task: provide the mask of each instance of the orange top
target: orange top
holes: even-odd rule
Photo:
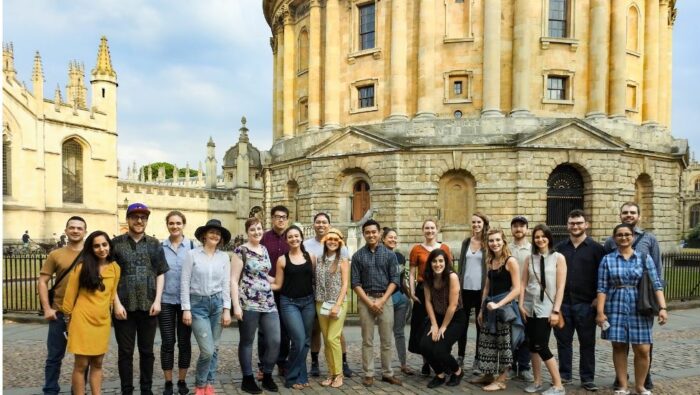
[[[417,281],[422,283],[423,279],[423,275],[426,267],[428,257],[431,251],[427,250],[422,244],[416,244],[411,250],[409,255],[409,259],[410,267],[418,267],[418,272]],[[446,263],[451,265],[453,260],[451,252],[447,244],[441,243],[439,248],[446,252],[450,261]]]

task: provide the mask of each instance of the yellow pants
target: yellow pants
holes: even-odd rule
[[[347,312],[347,302],[343,303],[341,311],[338,318],[332,318],[320,314],[322,302],[316,302],[316,308],[319,324],[324,342],[324,351],[330,375],[334,376],[342,373],[342,351],[340,339],[341,337]]]

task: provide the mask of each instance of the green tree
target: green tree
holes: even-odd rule
[[[144,174],[144,176],[147,180],[148,173],[148,169],[150,166],[153,176],[153,178],[156,179],[158,175],[158,170],[161,166],[165,168],[165,179],[173,179],[173,171],[175,166],[173,164],[165,162],[156,162],[154,163],[148,164],[141,167],[140,169]],[[181,178],[185,177],[186,168],[178,168],[178,177]],[[198,175],[198,171],[196,170],[190,169],[189,174],[190,177],[194,177]]]

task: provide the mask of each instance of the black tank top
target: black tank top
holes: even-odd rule
[[[489,294],[492,296],[498,295],[505,292],[509,292],[512,287],[512,282],[510,274],[505,265],[499,269],[493,270],[489,269],[488,274],[489,278],[490,290]]]
[[[293,264],[287,252],[285,255],[286,264],[284,270],[284,280],[281,290],[281,294],[289,298],[299,298],[311,295],[313,295],[313,287],[312,283],[313,279],[313,268],[308,254],[305,254],[305,262],[302,264]]]

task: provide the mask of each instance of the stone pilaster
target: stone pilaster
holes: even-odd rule
[[[529,100],[531,91],[529,85],[531,72],[529,59],[531,55],[531,45],[532,37],[529,35],[531,30],[528,17],[528,13],[530,2],[529,0],[515,0],[514,5],[513,46],[512,90],[512,105],[511,116],[515,117],[532,116],[529,110]]]
[[[419,31],[418,68],[418,92],[417,111],[416,118],[423,119],[431,119],[436,117],[435,108],[435,101],[433,97],[435,93],[435,58],[436,54],[435,47],[435,2],[430,0],[420,0],[419,20],[418,27]]]
[[[612,0],[611,26],[610,69],[609,94],[609,114],[610,118],[625,119],[626,91],[626,24],[627,14],[626,10],[627,0]]]
[[[294,111],[296,101],[294,95],[294,88],[296,75],[295,72],[295,42],[293,20],[293,15],[286,5],[283,16],[284,20],[284,68],[283,77],[284,81],[283,96],[284,98],[283,103],[283,138],[294,137],[295,121],[295,116]]]
[[[500,62],[501,58],[500,54],[501,30],[501,0],[484,0],[484,32],[483,55],[483,98],[482,117],[498,117],[502,116],[500,108],[500,80],[501,66]]]
[[[340,88],[339,84],[340,78],[340,47],[339,20],[339,0],[327,0],[326,5],[325,42],[326,40],[325,53],[324,99],[325,121],[324,128],[333,129],[340,126]]]
[[[645,6],[644,43],[644,82],[642,108],[642,124],[657,124],[659,119],[658,114],[659,80],[659,44],[660,40],[659,31],[659,0],[646,0]]]
[[[310,15],[309,62],[308,87],[308,130],[317,130],[320,128],[321,100],[320,101],[321,89],[321,15],[320,0],[310,0]]]
[[[407,120],[407,44],[408,40],[407,29],[407,16],[405,0],[392,0],[391,5],[392,9],[391,14],[391,49],[390,62],[391,77],[390,81],[391,87],[391,113],[388,120],[396,121]]]
[[[610,5],[609,0],[591,0],[590,5],[590,21],[589,19],[590,33],[588,67],[588,110],[586,116],[588,118],[598,118],[606,116],[606,100],[608,72],[609,33],[610,31]]]

